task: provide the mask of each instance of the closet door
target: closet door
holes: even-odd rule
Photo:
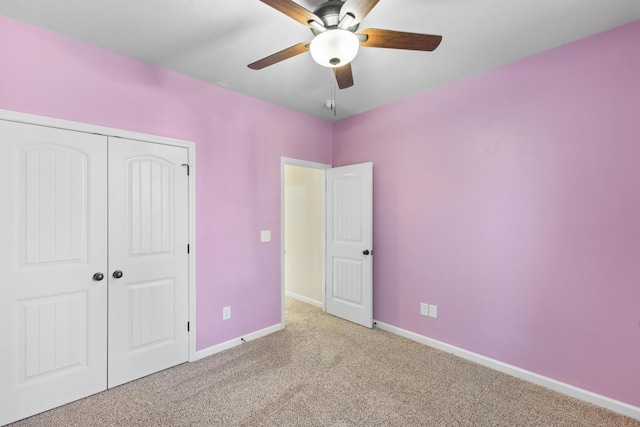
[[[22,124],[0,120],[0,285],[0,426],[106,389],[107,345],[107,140],[102,136]]]
[[[109,142],[109,352],[108,385],[112,387],[187,361],[188,357],[188,193],[188,151],[184,148],[110,137]]]

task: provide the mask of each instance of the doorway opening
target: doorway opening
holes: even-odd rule
[[[281,162],[281,323],[285,325],[285,296],[324,308],[325,266],[325,229],[325,216],[324,212],[325,200],[325,170],[331,168],[331,165],[282,157]]]

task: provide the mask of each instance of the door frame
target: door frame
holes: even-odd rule
[[[9,121],[42,126],[92,134],[97,134],[108,137],[124,138],[145,142],[183,147],[188,150],[189,173],[194,176],[189,181],[189,238],[189,246],[188,301],[188,319],[190,327],[189,336],[189,350],[188,361],[197,360],[196,353],[196,281],[196,173],[196,146],[195,142],[124,130],[108,127],[25,113],[0,109],[0,119]]]
[[[281,157],[281,175],[280,179],[281,183],[281,201],[280,244],[280,257],[281,261],[280,265],[281,289],[281,326],[285,328],[285,246],[284,248],[285,240],[285,166],[289,165],[322,170],[323,172],[323,184],[326,184],[326,170],[333,167],[328,164],[302,160],[286,157]],[[322,308],[325,312],[325,292],[326,280],[325,276],[326,240],[325,232],[326,228],[326,214],[325,210],[326,202],[326,185],[323,185],[322,192],[322,243],[323,247],[322,252]]]

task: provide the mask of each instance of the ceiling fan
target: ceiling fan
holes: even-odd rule
[[[380,0],[329,0],[319,6],[312,12],[290,0],[259,0],[302,24],[309,27],[314,35],[313,40],[299,43],[248,65],[250,69],[259,70],[310,50],[313,59],[319,64],[333,69],[339,88],[344,89],[353,86],[353,76],[350,64],[357,54],[359,46],[427,51],[434,51],[442,41],[442,36],[370,28],[358,31],[359,24]]]

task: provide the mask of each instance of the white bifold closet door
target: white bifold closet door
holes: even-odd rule
[[[0,425],[64,404],[187,360],[188,280],[188,191],[187,172],[182,164],[187,162],[187,149],[0,120],[0,321]]]
[[[112,387],[186,361],[188,357],[188,200],[187,149],[179,147],[114,138],[109,140],[109,256],[110,272],[109,301],[109,329],[108,386]]]

